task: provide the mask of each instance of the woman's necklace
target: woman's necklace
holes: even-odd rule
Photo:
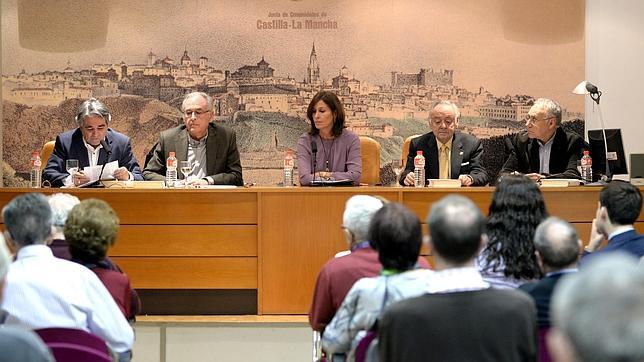
[[[324,151],[325,163],[325,172],[330,172],[329,164],[329,160],[332,156],[332,152],[335,140],[335,136],[333,139],[329,148],[328,153],[327,150],[326,145],[323,139],[320,137],[322,145]]]

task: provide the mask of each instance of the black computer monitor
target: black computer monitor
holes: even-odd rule
[[[606,143],[608,150],[608,154],[610,175],[621,174],[627,174],[627,161],[625,155],[621,133],[621,129],[605,129],[606,139]],[[604,135],[600,128],[595,130],[588,130],[588,136],[590,148],[590,152],[593,162],[592,168],[593,170],[593,180],[596,181],[600,179],[602,175],[606,175],[606,154],[604,144]]]

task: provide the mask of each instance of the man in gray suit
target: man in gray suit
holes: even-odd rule
[[[240,157],[236,143],[236,133],[225,126],[211,122],[214,116],[212,98],[204,92],[194,92],[186,95],[182,103],[182,108],[184,124],[165,131],[161,132],[159,141],[150,160],[143,171],[144,180],[164,180],[166,169],[166,162],[170,152],[175,152],[178,161],[190,161],[193,166],[193,173],[194,179],[190,184],[197,185],[243,185]]]

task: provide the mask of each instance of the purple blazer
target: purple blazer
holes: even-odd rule
[[[316,167],[315,172],[320,171],[325,171],[328,160],[329,169],[332,173],[332,179],[337,180],[342,180],[347,179],[353,181],[354,184],[358,184],[361,178],[362,164],[359,137],[354,133],[344,128],[341,134],[330,143],[323,144],[322,140],[318,135],[312,136],[307,133],[300,136],[298,140],[297,151],[297,161],[300,183],[302,185],[309,185],[313,179],[311,143],[312,139],[317,144]]]

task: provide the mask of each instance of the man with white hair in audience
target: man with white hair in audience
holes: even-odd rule
[[[379,275],[382,267],[379,259],[378,252],[371,247],[368,239],[369,227],[374,214],[383,206],[383,201],[373,196],[361,195],[354,195],[347,201],[344,212],[342,228],[351,252],[346,255],[329,260],[322,268],[317,279],[311,307],[309,313],[309,322],[314,330],[322,332],[326,326],[333,318],[340,306],[346,295],[356,281],[364,277],[371,277]],[[420,257],[418,261],[420,265],[425,268],[430,267],[424,258]]]
[[[48,197],[48,202],[52,210],[52,230],[51,241],[49,245],[54,255],[59,258],[70,260],[71,256],[64,234],[64,227],[69,213],[74,206],[80,203],[80,200],[76,196],[64,193],[54,193]]]
[[[34,332],[23,328],[4,326],[0,326],[0,362],[22,362],[26,361],[33,362],[53,362],[54,360],[47,347]],[[0,303],[2,302],[6,273],[11,260],[2,235],[0,233]]]
[[[565,277],[556,289],[552,301],[552,315],[553,325],[547,337],[548,346],[554,361],[561,362],[644,362],[644,266],[638,264],[638,259],[621,251],[594,258],[578,272]]]
[[[1,308],[7,314],[4,323],[8,325],[18,325],[32,329],[56,327],[82,329],[103,338],[110,348],[119,355],[119,361],[130,361],[134,335],[132,329],[105,287],[94,273],[82,265],[54,257],[51,250],[45,245],[51,233],[52,213],[46,198],[42,194],[30,193],[16,197],[3,208],[2,214],[6,229],[4,236],[16,250],[16,261],[10,265],[6,279],[6,289]]]

